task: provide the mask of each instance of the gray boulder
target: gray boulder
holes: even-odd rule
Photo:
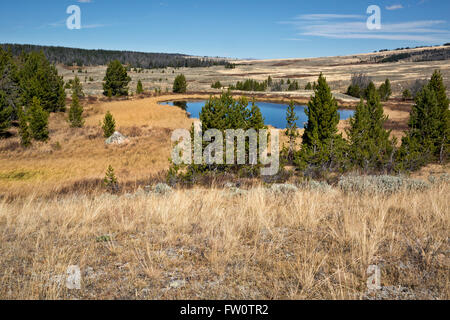
[[[129,142],[129,138],[116,131],[114,134],[107,139],[106,138],[105,144],[110,145],[121,145]]]
[[[271,191],[275,193],[287,194],[294,193],[298,191],[298,189],[295,185],[289,184],[273,184],[271,187]]]

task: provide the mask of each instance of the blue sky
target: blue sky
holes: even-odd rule
[[[442,44],[450,41],[450,0],[373,0],[369,1],[299,0],[221,0],[64,0],[23,0],[1,2],[0,21],[0,43],[25,43],[47,45],[55,45],[93,49],[118,49],[149,52],[168,52],[207,56],[217,56],[241,58],[283,58],[328,56],[370,52],[375,50],[410,46]],[[66,12],[68,5],[80,5],[82,30],[68,30],[65,21],[69,16]],[[365,12],[369,5],[378,5],[381,9],[382,30],[368,30],[365,23],[370,15]]]

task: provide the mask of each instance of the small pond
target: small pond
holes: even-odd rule
[[[265,121],[265,125],[270,125],[276,128],[286,128],[286,112],[287,106],[286,104],[282,104],[267,102],[256,102],[256,104],[260,109]],[[206,101],[173,101],[160,103],[161,105],[176,106],[181,108],[189,113],[192,118],[199,118],[199,115]],[[305,111],[306,106],[296,105],[296,113],[299,119],[296,124],[300,128],[304,128],[305,124],[308,120]],[[355,110],[340,109],[339,112],[341,120],[346,120],[353,116]]]

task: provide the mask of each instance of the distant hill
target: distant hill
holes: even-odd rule
[[[380,50],[379,53],[386,53],[382,56],[377,56],[373,57],[374,62],[381,63],[387,63],[403,61],[416,62],[435,61],[450,60],[450,46],[446,44],[441,47],[428,47],[406,48],[399,48],[395,50],[387,51],[389,50]]]
[[[138,68],[151,68],[180,67],[206,67],[216,65],[224,65],[228,62],[224,59],[210,58],[206,57],[202,58],[179,54],[155,53],[150,53],[126,51],[98,50],[92,50],[62,47],[32,45],[10,44],[0,44],[3,49],[11,48],[14,55],[20,55],[23,51],[25,53],[42,51],[51,62],[57,64],[84,66],[105,65],[111,61],[116,59],[125,64]]]

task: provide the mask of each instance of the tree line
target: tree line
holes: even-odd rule
[[[80,67],[85,66],[107,65],[110,61],[117,60],[126,65],[129,65],[134,68],[146,68],[150,69],[171,67],[175,68],[188,67],[192,68],[197,67],[208,67],[218,65],[222,65],[226,66],[229,63],[225,60],[204,57],[204,58],[193,57],[181,54],[149,53],[126,51],[100,50],[92,50],[73,48],[46,46],[31,45],[11,44],[0,44],[0,48],[11,51],[14,56],[18,56],[23,53],[28,54],[34,52],[43,52],[47,59],[54,64],[63,64],[69,66],[75,65]]]

